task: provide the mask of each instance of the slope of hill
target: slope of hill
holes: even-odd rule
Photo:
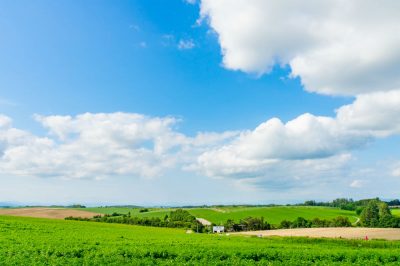
[[[229,219],[232,219],[236,221],[250,216],[255,217],[264,217],[265,220],[273,224],[278,224],[283,220],[293,220],[298,217],[302,217],[308,219],[318,218],[323,219],[331,219],[341,215],[349,218],[354,223],[357,219],[355,212],[342,210],[336,208],[322,207],[287,206],[267,207],[233,207],[208,208],[186,208],[193,215],[199,218],[203,218],[217,224],[222,223]],[[113,212],[122,213],[120,214],[131,212],[131,215],[142,217],[158,217],[162,218],[166,215],[168,215],[171,209],[163,209],[161,208],[151,209],[147,212],[140,213],[139,209],[117,208],[86,208],[87,211],[91,211],[99,213],[106,213],[110,214]]]
[[[288,207],[233,207],[214,209],[195,209],[189,210],[194,216],[204,218],[215,223],[219,223],[224,222],[228,219],[232,219],[238,221],[249,216],[256,217],[264,217],[265,220],[273,224],[277,224],[284,220],[293,220],[298,217],[302,217],[308,219],[316,218],[325,219],[331,219],[340,216],[346,216],[353,222],[357,220],[355,213],[351,211],[346,211],[335,208],[321,207],[314,207],[292,206]]]

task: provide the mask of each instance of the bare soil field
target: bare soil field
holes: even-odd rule
[[[205,219],[201,218],[196,218],[197,222],[198,220],[202,225],[206,226],[210,226],[212,223],[209,221]]]
[[[0,215],[19,216],[32,217],[43,218],[60,219],[64,219],[65,217],[72,216],[77,217],[90,218],[98,214],[91,212],[71,209],[57,208],[44,208],[36,207],[34,208],[16,208],[10,209],[6,208],[2,209],[0,207]]]
[[[365,239],[367,235],[368,239],[400,240],[400,228],[364,228],[358,227],[354,228],[350,227],[346,227],[342,228],[310,228],[288,229],[273,230],[261,231],[250,231],[246,232],[234,233],[235,234],[261,236],[263,237],[276,236],[309,237],[314,238],[336,238],[359,239]]]

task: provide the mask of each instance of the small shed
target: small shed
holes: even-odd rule
[[[224,226],[213,226],[213,233],[220,233],[224,232]]]

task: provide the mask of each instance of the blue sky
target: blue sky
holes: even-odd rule
[[[158,136],[141,139],[141,146],[135,146],[135,152],[150,148],[160,160],[179,153],[179,157],[166,160],[167,167],[152,175],[136,169],[124,170],[116,163],[106,167],[115,167],[115,173],[96,165],[107,158],[95,159],[96,171],[85,170],[85,177],[73,172],[58,171],[59,167],[81,169],[64,155],[57,161],[44,166],[39,161],[28,165],[20,162],[35,156],[35,152],[25,153],[23,158],[4,157],[16,144],[2,140],[4,166],[0,167],[1,188],[0,201],[59,203],[81,202],[90,203],[135,203],[153,204],[294,202],[311,198],[328,199],[338,196],[353,197],[373,196],[396,197],[396,192],[384,184],[399,184],[397,170],[399,158],[397,129],[387,128],[371,133],[385,119],[371,120],[372,128],[357,124],[357,133],[329,133],[328,144],[318,144],[314,150],[279,152],[281,146],[270,152],[269,142],[278,141],[266,131],[256,157],[239,158],[241,154],[253,154],[247,143],[252,143],[251,136],[242,141],[240,135],[245,135],[275,116],[284,124],[306,113],[335,119],[336,110],[366,95],[396,90],[398,81],[382,82],[377,79],[374,89],[363,85],[364,80],[356,80],[358,72],[351,75],[354,79],[335,80],[335,76],[346,76],[339,64],[334,64],[328,69],[339,69],[333,76],[323,76],[301,66],[298,62],[329,64],[308,55],[302,47],[312,41],[292,41],[298,32],[288,32],[281,36],[260,33],[265,39],[260,40],[257,34],[251,35],[246,30],[241,38],[241,25],[256,32],[261,28],[245,19],[234,31],[217,18],[226,16],[226,20],[243,15],[239,7],[222,8],[207,1],[192,4],[182,0],[166,1],[3,1],[0,5],[0,113],[12,121],[8,128],[17,129],[38,139],[50,139],[55,148],[45,152],[39,147],[45,156],[58,155],[78,138],[63,139],[64,133],[83,135],[97,126],[99,113],[109,114],[110,126],[122,118],[110,115],[118,113],[145,115],[149,120],[174,118],[171,126],[161,127],[161,136],[172,130],[175,138],[196,138],[200,132],[221,135],[228,132],[233,134],[211,143],[204,144],[177,144],[161,155],[156,151]],[[297,171],[301,172],[311,164],[319,169],[321,165],[335,165],[331,161],[340,161],[338,166],[317,174],[315,178],[293,177]],[[224,149],[240,154],[234,160],[252,160],[251,169],[229,170],[236,168],[225,161]],[[363,74],[367,77],[390,72],[394,65],[377,57],[375,72]],[[286,143],[304,142],[297,137],[291,137],[280,140],[285,151]],[[71,131],[60,133],[66,127],[61,117],[67,117],[77,120],[67,127]],[[224,163],[209,168],[208,157],[212,157]],[[312,19],[319,7],[313,7],[316,11],[299,10]],[[279,165],[267,166],[264,160],[279,160]],[[132,118],[132,123],[140,129],[146,126]],[[138,140],[128,138],[123,150]],[[306,130],[312,137],[319,124]],[[86,113],[94,115],[80,121],[78,116]],[[385,110],[389,119],[398,109]],[[81,160],[92,160],[93,155],[85,153]],[[384,182],[377,186],[373,181],[384,176]],[[260,52],[251,63],[246,61],[253,56],[253,52]],[[288,172],[286,164],[299,166]],[[24,144],[24,149],[34,150],[32,144]],[[365,40],[353,39],[355,45]],[[79,123],[79,130],[69,128]],[[239,41],[253,37],[255,41]],[[110,132],[103,132],[101,136],[110,136]],[[44,190],[49,192],[46,197],[40,192]],[[83,125],[84,121],[92,121],[90,125]],[[360,66],[360,72],[368,67]],[[345,156],[352,159],[336,159]],[[198,188],[205,191],[199,195]],[[108,190],[114,191],[104,197]],[[109,146],[113,149],[121,144]]]

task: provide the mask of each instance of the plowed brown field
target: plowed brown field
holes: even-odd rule
[[[89,218],[93,217],[96,213],[80,210],[69,209],[65,208],[38,208],[14,208],[10,209],[6,208],[2,209],[0,207],[0,215],[18,216],[35,217],[42,218],[63,219],[69,216]]]
[[[250,235],[266,237],[273,236],[284,236],[301,237],[324,238],[337,238],[360,239],[364,239],[368,236],[368,239],[377,239],[396,240],[400,240],[400,228],[372,228],[350,227],[343,228],[311,228],[289,229],[272,230],[262,231],[250,231],[246,232],[236,233],[234,234]]]

